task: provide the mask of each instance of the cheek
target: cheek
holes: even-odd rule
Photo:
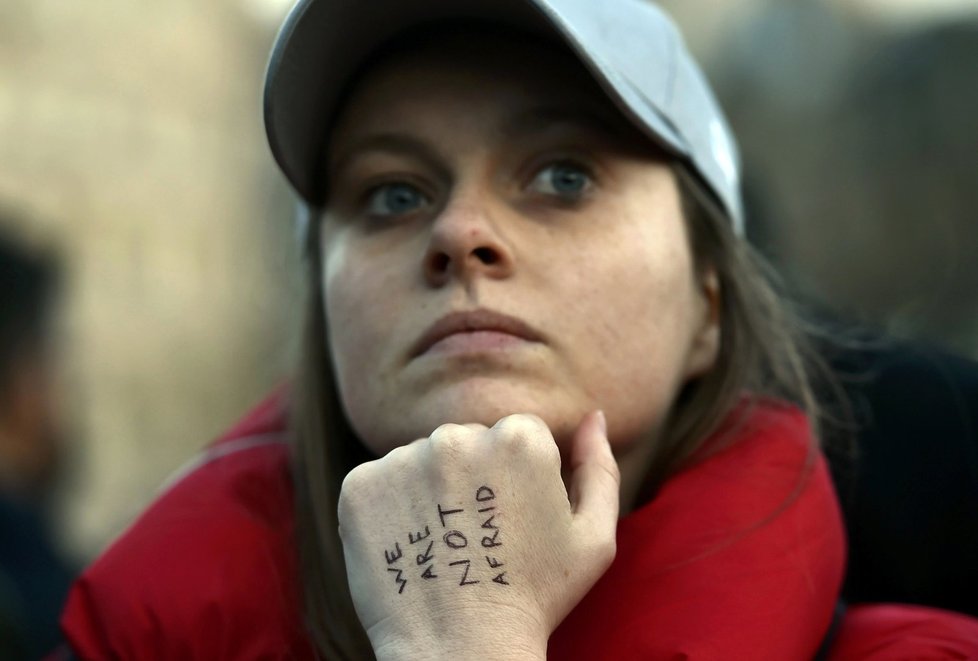
[[[372,444],[386,421],[398,415],[398,367],[407,348],[405,337],[411,337],[404,323],[411,318],[411,284],[405,270],[410,253],[387,246],[381,255],[374,254],[354,239],[335,239],[324,253],[323,287],[329,349],[332,359],[337,389],[347,417],[355,432],[369,448],[380,454],[391,448]]]
[[[590,345],[595,348],[592,360],[599,363],[608,376],[617,380],[619,396],[628,397],[637,391],[646,393],[650,387],[657,391],[673,381],[673,375],[688,347],[689,311],[688,284],[684,279],[649,269],[637,263],[631,269],[619,264],[619,268],[612,272],[604,292],[593,297],[592,309],[581,312],[588,321],[583,330],[590,336]]]
[[[576,278],[577,290],[572,294],[575,316],[586,321],[579,330],[591,352],[577,356],[591,396],[607,408],[609,420],[619,437],[632,438],[659,425],[682,384],[685,361],[691,345],[698,303],[692,266],[681,217],[649,217],[647,222],[635,222],[605,236],[605,250],[591,250],[590,262],[584,262],[588,277]]]
[[[325,255],[322,277],[329,347],[339,387],[344,400],[353,394],[364,379],[358,378],[378,356],[378,349],[384,341],[382,331],[385,326],[382,312],[388,309],[383,298],[384,290],[383,274],[373,269],[363,268],[364,261],[350,258],[350,251],[334,246]]]
[[[634,347],[635,343],[647,345],[658,336],[674,337],[688,323],[695,304],[692,261],[686,241],[681,219],[654,218],[646,222],[634,222],[608,236],[606,249],[592,252],[592,258],[579,279],[581,291],[578,299],[590,301],[593,329],[602,331],[611,347],[623,345]]]

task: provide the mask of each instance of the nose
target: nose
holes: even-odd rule
[[[488,205],[476,200],[456,200],[445,207],[433,223],[423,266],[425,278],[434,287],[442,286],[454,279],[467,283],[476,278],[502,279],[511,275],[514,264],[512,248],[493,217]]]

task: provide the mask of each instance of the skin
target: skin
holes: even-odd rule
[[[53,358],[42,340],[22,348],[2,388],[2,400],[0,404],[0,490],[26,498],[41,497],[50,486],[58,467],[59,454],[62,444],[57,382],[52,365]]]
[[[323,217],[324,288],[330,346],[341,398],[354,431],[378,457],[447,423],[491,425],[511,413],[535,414],[549,428],[565,462],[576,430],[588,411],[604,410],[612,448],[623,474],[622,493],[627,504],[647,468],[659,429],[683,383],[713,366],[718,351],[717,284],[712,272],[695,269],[674,175],[659,150],[631,127],[573,58],[545,46],[519,41],[501,49],[495,40],[448,39],[435,50],[417,51],[378,64],[356,85],[331,133],[327,171],[330,203]],[[419,335],[447,313],[487,308],[518,319],[536,330],[537,341],[489,334],[469,334],[416,357],[411,351]]]
[[[605,571],[615,556],[618,503],[618,473],[600,414],[587,415],[572,439],[567,494],[560,476],[561,459],[547,427],[538,417],[518,414],[505,417],[490,429],[477,425],[442,425],[427,438],[395,449],[382,458],[358,465],[344,480],[337,511],[348,580],[356,610],[378,660],[432,659],[545,660],[549,635]],[[411,531],[428,542],[412,540]],[[452,513],[440,517],[441,505]],[[426,568],[435,576],[427,578],[421,572]]]

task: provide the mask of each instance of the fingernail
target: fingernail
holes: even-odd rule
[[[599,428],[604,435],[607,436],[607,423],[605,415],[603,410],[597,410],[597,417]]]

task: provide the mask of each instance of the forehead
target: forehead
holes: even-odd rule
[[[463,29],[439,33],[427,32],[420,36],[404,39],[374,57],[355,79],[348,92],[333,128],[344,133],[366,131],[402,122],[406,119],[442,121],[445,112],[482,115],[491,110],[513,114],[545,108],[552,114],[592,116],[616,132],[638,132],[618,110],[580,62],[568,49],[554,42],[527,34],[494,30]]]

